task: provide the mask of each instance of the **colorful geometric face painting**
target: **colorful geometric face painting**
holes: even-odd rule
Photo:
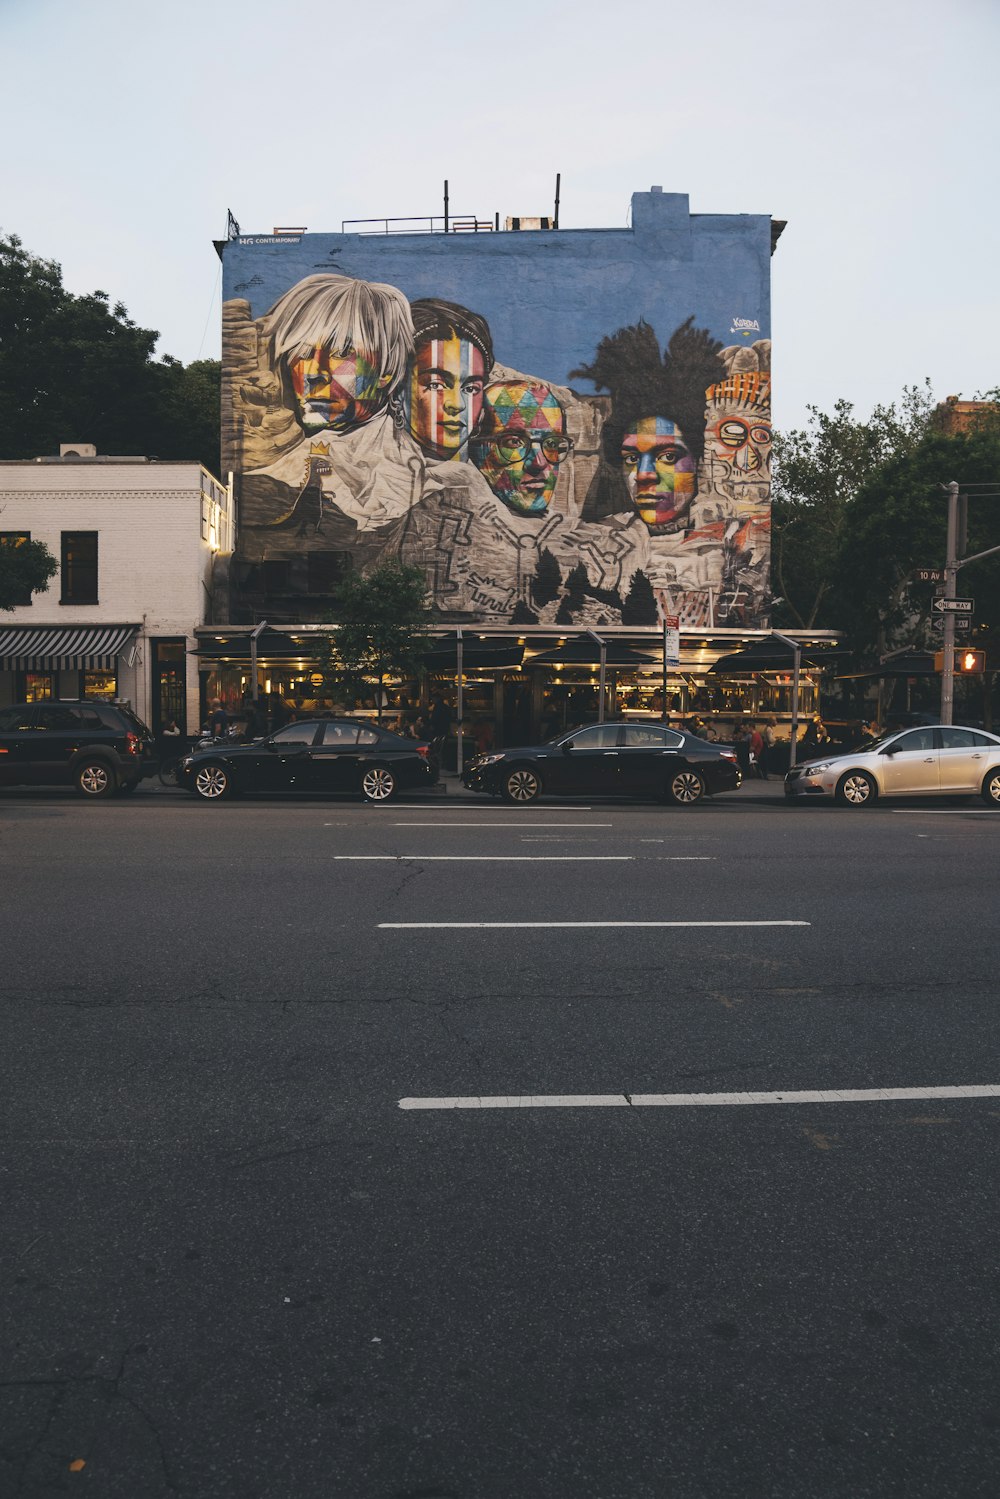
[[[630,497],[640,516],[653,533],[675,525],[689,511],[696,489],[696,466],[678,425],[665,416],[639,417],[623,435],[621,451],[622,468]]]
[[[290,359],[288,367],[296,397],[297,413],[304,430],[310,433],[325,429],[345,430],[368,421],[384,402],[386,379],[368,355],[347,350],[337,350],[316,346],[308,356]]]
[[[261,322],[273,369],[291,396],[296,419],[306,435],[323,430],[343,432],[364,424],[386,405],[392,390],[403,380],[412,347],[412,324],[409,306],[397,288],[335,274],[318,274],[301,280],[276,302]]]
[[[250,235],[225,247],[223,323],[223,463],[237,474],[241,527],[233,573],[247,618],[328,619],[335,602],[317,585],[347,568],[364,572],[392,557],[421,567],[440,619],[457,621],[585,626],[657,622],[636,613],[659,593],[687,625],[749,624],[765,619],[769,597],[770,351],[767,329],[770,223],[764,219],[748,234],[745,216],[733,216],[729,254],[719,256],[719,217],[699,218],[686,210],[665,237],[654,225],[644,246],[640,221],[627,231],[489,235],[303,235],[301,244]],[[666,195],[639,195],[646,220],[672,212]]]
[[[406,394],[406,407],[409,430],[425,454],[440,461],[460,461],[467,458],[470,438],[480,422],[486,378],[493,361],[492,344],[486,322],[466,308],[444,302],[428,300],[412,304],[415,347]]]
[[[572,451],[572,443],[565,433],[565,415],[552,390],[546,385],[512,381],[495,383],[486,388],[481,427],[473,444],[472,459],[496,496],[513,510],[530,516],[545,513],[556,488],[559,465]]]

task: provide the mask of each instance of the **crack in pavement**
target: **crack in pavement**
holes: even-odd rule
[[[17,1477],[16,1497],[25,1495],[31,1465],[43,1445],[70,1390],[80,1387],[94,1387],[106,1402],[105,1418],[113,1402],[119,1400],[135,1412],[153,1438],[165,1486],[173,1494],[180,1493],[159,1427],[152,1414],[122,1387],[129,1356],[145,1349],[138,1347],[127,1349],[122,1353],[114,1375],[71,1375],[49,1378],[39,1377],[0,1381],[0,1389],[50,1389],[52,1393],[41,1429],[24,1454]]]

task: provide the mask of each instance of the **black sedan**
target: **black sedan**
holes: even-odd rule
[[[463,772],[463,781],[470,789],[501,796],[511,803],[526,804],[545,794],[572,796],[619,796],[665,799],[679,805],[692,805],[708,795],[738,789],[742,777],[733,747],[712,744],[678,729],[651,722],[608,722],[577,729],[538,746],[512,748],[479,756]]]
[[[224,742],[184,757],[178,773],[179,783],[199,798],[214,802],[236,793],[321,795],[330,793],[356,794],[373,803],[387,802],[400,790],[426,789],[438,781],[438,767],[428,743],[412,740],[359,720],[330,718],[296,721],[251,744],[231,744]]]

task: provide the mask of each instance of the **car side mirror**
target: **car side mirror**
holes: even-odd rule
[[[894,744],[885,747],[878,752],[884,756],[893,756],[897,751],[898,746]]]
[[[574,749],[573,741],[570,740],[563,743],[562,747],[562,754],[568,754]]]

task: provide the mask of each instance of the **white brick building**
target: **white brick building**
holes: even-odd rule
[[[197,731],[200,711],[195,626],[212,622],[213,577],[234,550],[232,494],[197,463],[97,456],[87,444],[65,444],[60,458],[0,461],[0,540],[10,544],[25,536],[46,544],[60,565],[47,590],[0,616],[0,704],[49,698],[99,697],[124,699],[157,732],[172,717],[184,733]]]

